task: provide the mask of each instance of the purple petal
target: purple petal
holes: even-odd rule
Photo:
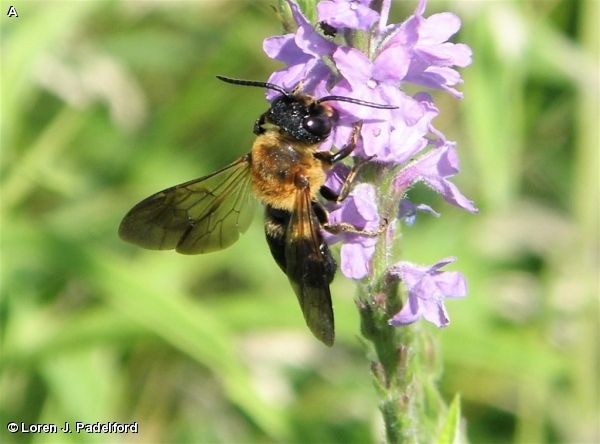
[[[422,16],[424,13],[426,8],[427,2],[427,0],[419,0],[419,3],[416,10],[415,15]]]
[[[439,218],[440,214],[436,212],[430,207],[428,205],[422,204],[416,206],[407,200],[402,199],[399,206],[398,218],[405,221],[407,226],[412,226],[415,222],[418,211],[425,213],[427,213]]]
[[[308,61],[311,57],[306,54],[296,45],[293,34],[288,34],[286,35],[268,38],[263,41],[263,50],[270,58],[289,65],[301,63]]]
[[[424,213],[430,214],[437,218],[441,217],[440,216],[440,214],[438,213],[429,206],[424,204],[420,204],[416,206],[417,210]]]
[[[380,53],[374,63],[373,70],[373,77],[381,82],[393,85],[399,85],[401,80],[404,78],[408,70],[411,58],[411,54],[408,49],[399,45],[389,47]]]
[[[413,184],[419,181],[424,182],[428,187],[441,194],[444,199],[449,203],[472,213],[478,213],[479,210],[474,207],[473,203],[464,197],[453,183],[445,179],[452,176],[458,172],[458,158],[455,151],[455,144],[448,143],[442,147],[431,150],[417,161],[407,168],[404,169],[394,180],[394,186],[399,193],[406,190]]]
[[[376,198],[376,193],[374,185],[363,183],[356,186],[352,194],[342,202],[339,208],[330,213],[330,223],[347,223],[361,230],[377,230],[379,227],[379,217],[375,200]],[[342,236],[349,237],[365,237],[352,234],[343,233]]]
[[[342,75],[354,89],[360,88],[370,80],[372,75],[372,64],[366,55],[353,48],[345,47],[340,47],[333,53],[332,57],[338,69]]]
[[[374,245],[365,247],[359,243],[350,242],[341,246],[340,257],[341,262],[340,269],[347,278],[356,280],[360,280],[366,277],[370,271],[370,260],[374,253],[375,249]]]
[[[423,305],[423,317],[429,322],[435,325],[439,328],[443,328],[448,326],[450,322],[445,305],[440,301],[425,301]]]
[[[433,14],[425,20],[421,27],[419,34],[419,45],[437,45],[445,42],[461,28],[461,21],[455,14],[448,12],[443,13]]]
[[[319,34],[319,33],[305,17],[296,3],[290,0],[286,0],[291,9],[292,15],[298,26],[295,38],[296,45],[306,53],[318,58],[327,55],[331,55],[337,46]]]
[[[389,15],[389,13],[391,6],[391,0],[383,0],[381,9],[379,25],[379,32],[382,33],[386,27]]]
[[[452,68],[432,66],[420,72],[416,75],[410,74],[406,76],[405,80],[412,83],[434,89],[444,90],[451,94],[455,98],[460,99],[464,98],[462,93],[451,87],[457,84],[462,84],[463,82],[458,72]]]
[[[438,66],[453,66],[466,67],[472,63],[472,50],[467,46],[463,44],[445,43],[433,46],[427,46],[423,47],[419,46],[414,50],[419,55],[421,59],[427,63],[434,64]]]
[[[437,271],[445,266],[455,262],[458,260],[454,257],[449,257],[444,259],[433,265],[430,269],[430,271],[436,272]]]
[[[418,298],[409,298],[408,300],[399,313],[394,316],[389,322],[390,325],[395,326],[405,326],[414,323],[420,319],[423,315],[421,306],[419,302]]]
[[[314,91],[320,83],[328,80],[331,76],[331,72],[324,62],[319,59],[312,58],[306,63],[291,65],[287,68],[273,73],[269,78],[269,82],[280,86],[286,90],[290,91],[302,81],[304,91]],[[267,99],[270,100],[279,95],[279,92],[272,90],[267,90]]]

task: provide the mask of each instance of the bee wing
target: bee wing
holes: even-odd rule
[[[119,235],[123,240],[147,249],[158,250],[176,249],[177,252],[185,254],[198,254],[221,250],[235,243],[241,234],[247,230],[255,212],[256,199],[252,195],[250,184],[250,156],[247,155],[226,167],[210,175],[175,186],[154,194],[139,203],[129,211],[120,224]]]
[[[308,190],[297,190],[295,210],[292,214],[287,230],[285,251],[286,259],[286,273],[299,302],[308,327],[315,336],[326,345],[332,347],[334,340],[334,318],[329,285],[321,245],[320,227],[313,210]]]

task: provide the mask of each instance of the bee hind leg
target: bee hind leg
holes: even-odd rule
[[[376,237],[383,233],[387,229],[388,225],[387,219],[384,219],[380,226],[378,230],[374,231],[370,230],[366,230],[358,228],[348,223],[324,224],[322,228],[331,234],[336,235],[343,233],[353,234],[365,236],[370,237]]]

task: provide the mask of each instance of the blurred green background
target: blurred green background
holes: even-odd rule
[[[286,278],[275,265],[264,242],[260,214],[247,234],[231,249],[203,257],[144,251],[117,239],[119,219],[137,202],[160,189],[210,173],[250,151],[254,119],[267,108],[262,91],[220,83],[215,74],[263,81],[280,66],[262,54],[262,39],[282,33],[271,6],[276,1],[100,1],[40,2],[14,0],[1,2],[1,159],[0,442],[221,442],[354,443],[381,442],[384,436],[359,330],[352,283],[339,275],[332,288],[337,322],[337,343],[331,351],[314,339],[307,329]],[[598,2],[573,0],[507,1],[431,1],[426,14],[448,10],[460,15],[464,26],[454,41],[467,43],[474,51],[474,65],[463,70],[465,99],[457,102],[444,93],[433,94],[441,114],[433,124],[458,144],[462,171],[454,180],[482,212],[477,216],[458,211],[421,185],[412,191],[413,201],[431,204],[443,217],[420,216],[415,226],[403,229],[404,260],[430,265],[451,254],[460,260],[451,268],[465,273],[471,290],[467,299],[447,303],[452,326],[437,333],[445,366],[441,387],[447,400],[460,392],[471,443],[599,442],[598,174],[599,138]],[[139,422],[138,435],[39,435],[7,433],[6,424],[11,423]],[[416,1],[393,3],[392,18],[399,23],[415,9]],[[6,17],[10,4],[18,10],[19,18]]]

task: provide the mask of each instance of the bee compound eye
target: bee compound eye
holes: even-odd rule
[[[304,129],[316,136],[327,136],[330,134],[332,127],[332,123],[330,118],[322,116],[310,116],[304,119],[303,124]]]

